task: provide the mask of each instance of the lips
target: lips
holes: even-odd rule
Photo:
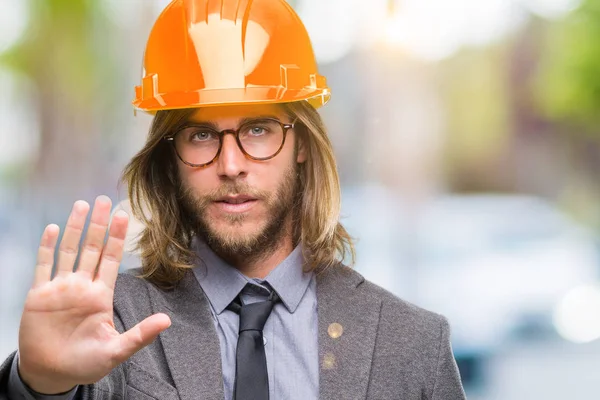
[[[223,197],[215,201],[215,204],[221,212],[228,213],[244,213],[248,211],[254,207],[257,203],[257,199],[253,197],[246,195],[232,195]]]
[[[247,195],[236,195],[234,196],[226,196],[219,199],[216,201],[231,204],[241,204],[249,201],[253,201],[257,199]]]

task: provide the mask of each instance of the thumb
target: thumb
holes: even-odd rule
[[[119,364],[127,360],[136,352],[153,342],[160,333],[168,328],[171,324],[171,320],[166,314],[158,313],[146,318],[129,330],[118,336],[118,350],[115,356],[115,361]]]

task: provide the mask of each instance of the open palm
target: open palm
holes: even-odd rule
[[[156,314],[147,318],[122,335],[116,330],[113,321],[113,308],[114,288],[122,255],[128,220],[127,214],[120,210],[115,214],[110,225],[108,240],[104,240],[109,225],[111,204],[107,197],[101,196],[96,201],[87,233],[80,254],[79,266],[74,271],[74,267],[89,205],[82,201],[76,202],[69,217],[59,249],[55,277],[51,277],[54,260],[54,253],[59,234],[59,226],[49,225],[44,231],[39,249],[34,283],[26,298],[19,334],[19,371],[23,380],[35,391],[48,394],[64,392],[77,385],[97,382],[120,363],[126,360],[137,351],[154,340],[158,334],[170,325],[170,319],[164,314]]]

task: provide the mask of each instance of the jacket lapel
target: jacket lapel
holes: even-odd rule
[[[153,306],[155,312],[163,312],[170,316],[172,324],[167,330],[160,334],[160,339],[163,345],[168,366],[180,396],[181,400],[203,399],[220,400],[224,399],[220,346],[210,310],[210,305],[192,271],[188,270],[176,289],[168,292],[159,292],[164,295],[157,298]]]
[[[319,327],[320,399],[366,399],[373,354],[381,307],[381,300],[362,295],[358,285],[364,284],[364,278],[349,268],[340,265],[331,267],[317,276],[317,299]]]

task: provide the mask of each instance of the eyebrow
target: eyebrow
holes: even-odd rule
[[[238,121],[238,127],[244,125],[244,124],[255,120],[268,119],[274,119],[280,121],[279,117],[273,114],[264,114],[251,117],[244,117]],[[219,130],[216,124],[212,121],[195,121],[190,119],[185,123],[192,123],[195,125],[201,125],[210,127],[215,130]]]

